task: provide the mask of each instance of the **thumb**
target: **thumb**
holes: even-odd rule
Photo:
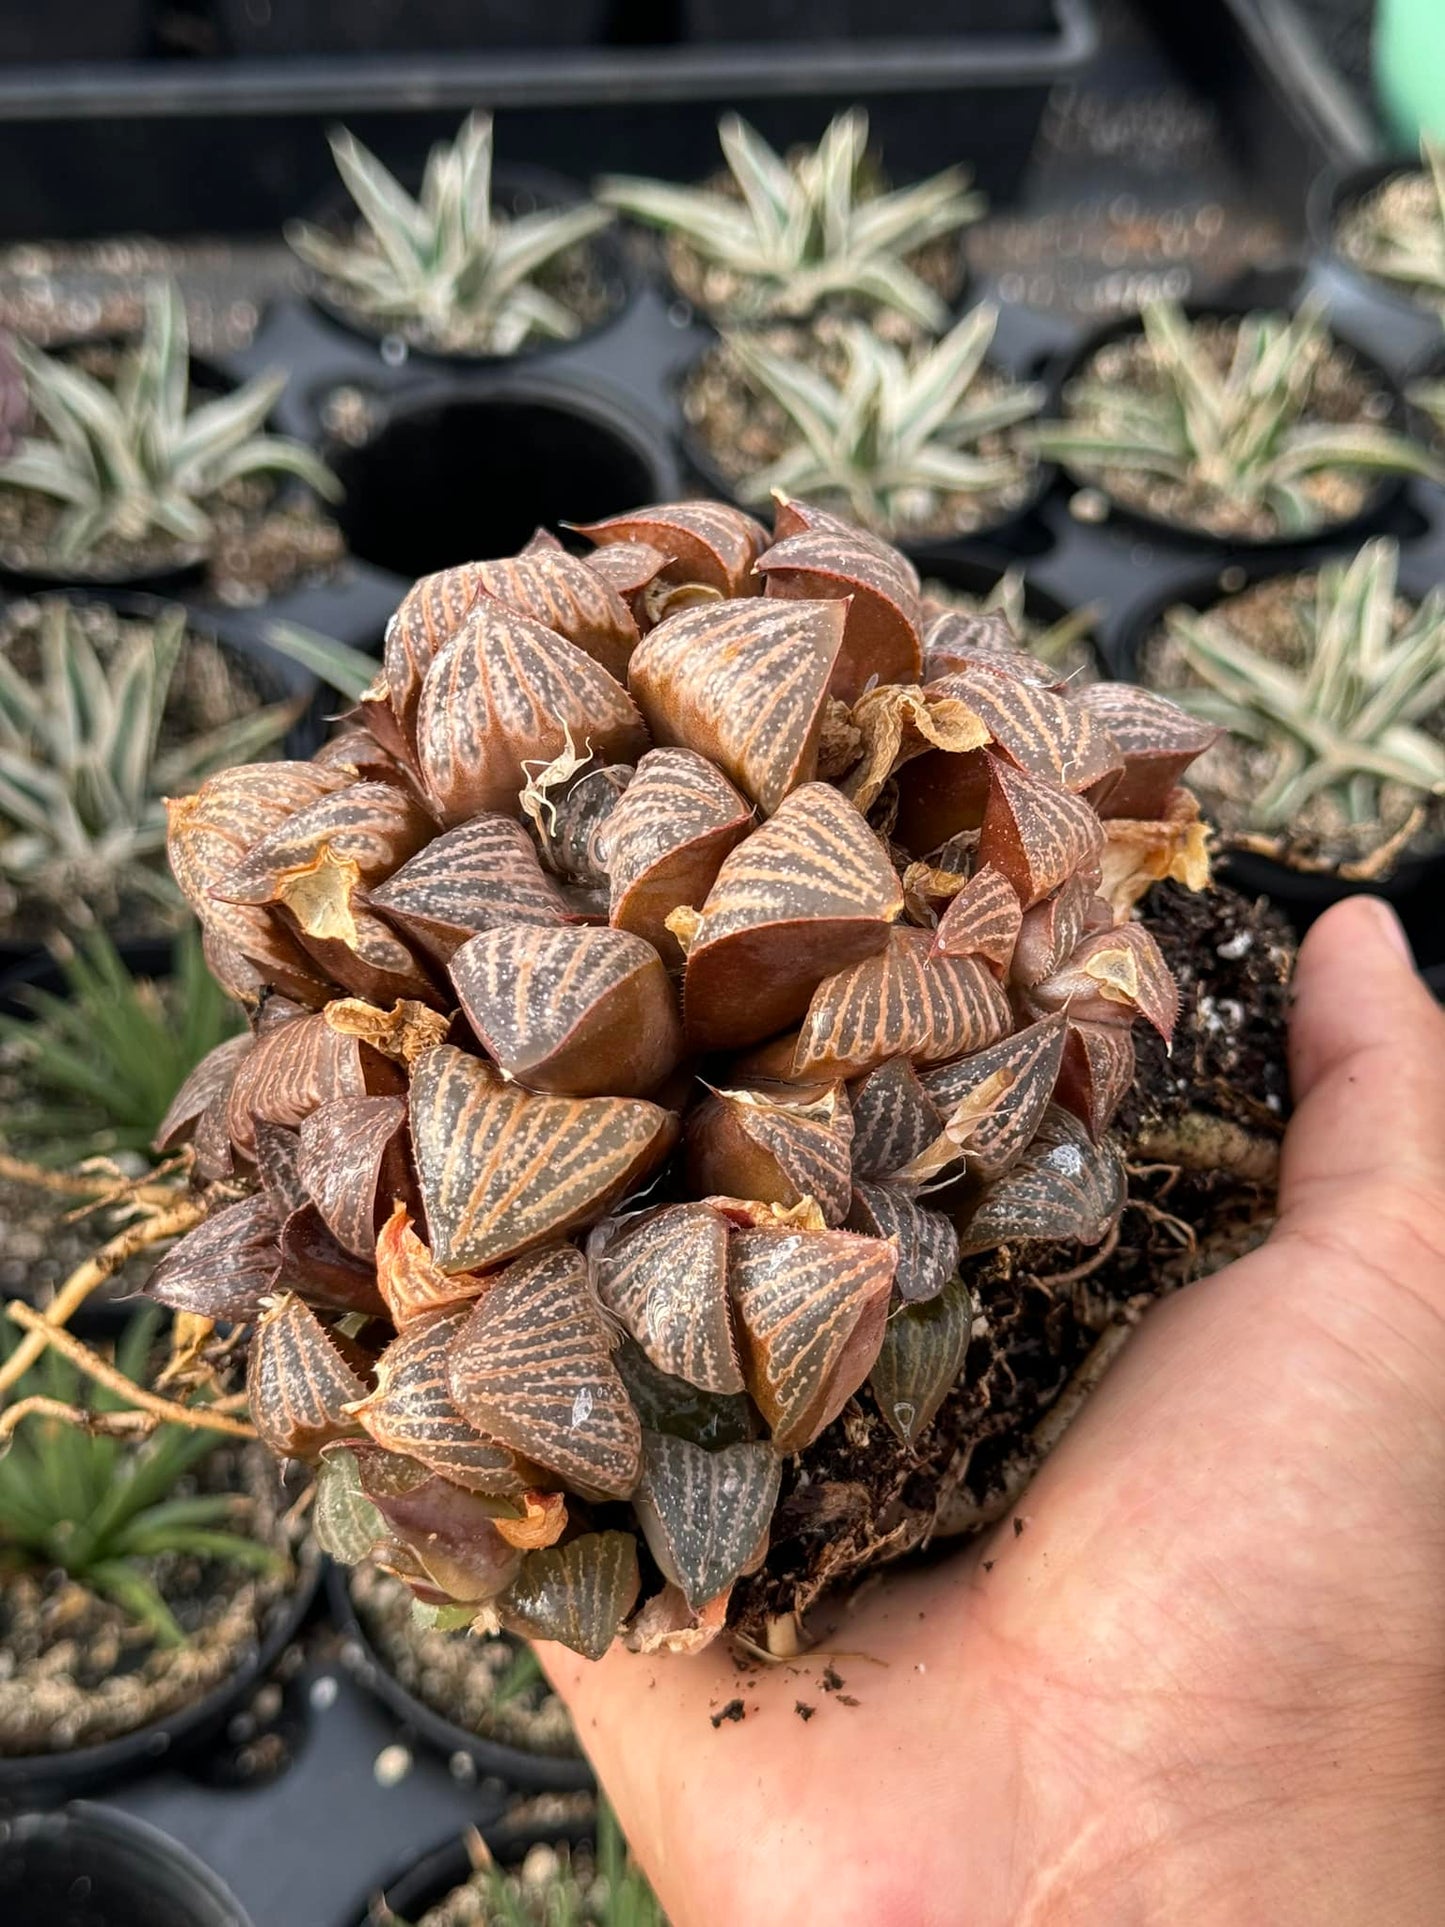
[[[1334,905],[1307,933],[1297,963],[1289,1045],[1295,1112],[1285,1139],[1279,1204],[1284,1218],[1326,1200],[1341,1186],[1382,1176],[1445,1191],[1445,1016],[1414,969],[1405,932],[1387,903],[1359,895]]]

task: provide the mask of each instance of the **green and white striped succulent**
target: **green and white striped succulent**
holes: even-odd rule
[[[57,597],[42,605],[38,673],[28,676],[0,652],[0,874],[17,897],[42,904],[71,925],[104,918],[127,896],[178,907],[179,895],[159,857],[166,840],[165,796],[189,791],[214,772],[274,747],[296,717],[293,704],[266,706],[218,727],[159,748],[167,697],[186,641],[185,612],[174,606],[151,621],[127,622],[117,646],[103,660],[72,603]]]
[[[491,115],[475,111],[465,120],[455,140],[432,147],[418,197],[409,195],[381,162],[345,128],[328,137],[338,170],[360,213],[360,228],[345,240],[305,222],[293,222],[285,232],[299,258],[333,287],[339,299],[367,321],[444,351],[510,355],[536,339],[568,339],[580,333],[581,318],[533,277],[611,221],[611,213],[595,204],[538,209],[512,217],[493,206],[493,127]]]
[[[107,539],[136,544],[160,534],[203,552],[213,530],[207,504],[230,484],[250,476],[289,473],[331,499],[340,489],[330,472],[303,443],[263,433],[263,424],[287,383],[283,373],[261,377],[226,395],[191,406],[188,335],[184,304],[175,283],[157,283],[148,290],[144,328],[138,341],[121,353],[113,381],[102,380],[70,362],[17,340],[14,345],[34,415],[50,433],[28,435],[0,465],[0,485],[38,492],[63,505],[55,535],[56,559],[81,564]]]
[[[1338,422],[1318,419],[1316,385],[1333,346],[1323,314],[1310,303],[1292,316],[1260,310],[1241,317],[1228,356],[1221,353],[1220,324],[1209,319],[1192,323],[1174,301],[1146,305],[1140,316],[1147,353],[1147,380],[1109,379],[1096,370],[1072,381],[1065,390],[1066,418],[1040,424],[1034,438],[1041,452],[1091,480],[1128,477],[1187,493],[1193,522],[1221,533],[1240,532],[1240,519],[1260,515],[1266,534],[1310,535],[1335,518],[1318,486],[1325,477],[1376,472],[1445,478],[1438,460],[1406,437],[1370,421]],[[1185,519],[1183,502],[1173,519]]]
[[[1399,284],[1436,305],[1445,304],[1445,144],[1424,138],[1421,143],[1421,168],[1393,175],[1370,194],[1361,196],[1346,212],[1338,230],[1341,250],[1352,264],[1369,274]]]
[[[984,197],[969,190],[967,170],[955,166],[913,186],[891,192],[868,191],[868,115],[855,107],[835,117],[816,148],[801,150],[785,162],[741,116],[728,114],[719,121],[719,139],[736,191],[688,188],[629,176],[604,177],[596,189],[602,202],[687,244],[708,266],[720,271],[727,291],[715,310],[726,320],[806,316],[825,303],[838,300],[896,312],[932,334],[947,326],[948,306],[908,263],[908,256],[980,218]]]
[[[1381,786],[1396,784],[1420,804],[1445,795],[1445,743],[1425,726],[1445,708],[1445,590],[1436,587],[1402,620],[1397,588],[1398,549],[1391,539],[1369,541],[1349,563],[1329,562],[1318,571],[1315,603],[1301,602],[1304,655],[1297,668],[1259,654],[1231,631],[1226,605],[1204,616],[1180,608],[1169,612],[1168,627],[1202,686],[1172,692],[1193,713],[1275,753],[1273,775],[1251,804],[1252,824],[1262,832],[1288,828],[1315,797],[1327,797],[1350,826],[1384,825]]]
[[[750,382],[783,410],[798,437],[779,458],[741,485],[748,499],[764,504],[775,491],[843,507],[877,533],[933,528],[952,498],[989,495],[1024,481],[1032,458],[1007,445],[985,453],[979,445],[1037,413],[1043,390],[984,370],[997,323],[997,310],[981,303],[935,345],[911,354],[878,339],[862,322],[845,323],[842,338],[849,369],[839,385],[817,367],[772,351],[744,332],[727,336],[727,347]]]

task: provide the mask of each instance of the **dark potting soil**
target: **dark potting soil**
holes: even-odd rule
[[[446,1632],[420,1624],[413,1609],[413,1595],[402,1582],[365,1563],[352,1572],[349,1583],[354,1609],[375,1651],[400,1685],[439,1715],[478,1737],[538,1754],[574,1759],[579,1751],[566,1709],[542,1677],[532,1670],[527,1648],[507,1635],[480,1637],[466,1631]]]
[[[725,342],[705,351],[686,377],[681,392],[682,414],[717,472],[742,500],[752,481],[803,438],[779,404],[752,387]],[[924,486],[913,492],[894,526],[876,531],[893,539],[921,541],[974,533],[994,526],[1025,505],[1034,488],[1039,468],[1034,458],[1019,447],[1012,431],[995,431],[981,437],[972,453],[1011,462],[1012,477],[1000,487],[944,494]],[[836,316],[827,316],[806,327],[784,323],[753,331],[755,338],[778,353],[815,365],[835,381],[846,375],[847,361]],[[973,392],[979,402],[987,402],[1005,385],[1006,377],[986,365],[976,378]],[[808,498],[859,521],[867,520],[845,496],[811,488]]]
[[[1273,1198],[1273,1163],[1287,1105],[1284,1024],[1292,950],[1283,921],[1265,905],[1222,887],[1197,896],[1165,883],[1148,895],[1143,909],[1180,984],[1181,1013],[1172,1054],[1137,1025],[1138,1076],[1114,1127],[1129,1169],[1129,1201],[1113,1248],[1020,1242],[964,1264],[979,1306],[965,1372],[912,1452],[888,1429],[866,1388],[806,1452],[786,1461],[772,1544],[764,1567],[735,1586],[728,1616],[734,1630],[758,1645],[768,1645],[770,1628],[888,1559],[989,1523],[1006,1511],[1039,1459],[1034,1430],[1073,1381],[1073,1396],[1087,1390],[1090,1354],[1134,1321],[1144,1305],[1252,1248],[1268,1229]]]
[[[1121,505],[1219,538],[1253,540],[1269,539],[1281,533],[1274,513],[1267,505],[1242,499],[1238,493],[1189,479],[1181,481],[1071,458],[1069,468],[1076,476],[1093,482]],[[1328,342],[1313,372],[1303,417],[1309,424],[1383,423],[1390,409],[1390,396],[1341,343]],[[1160,380],[1152,349],[1142,334],[1133,333],[1104,343],[1063,390],[1063,418],[1077,419],[1071,400],[1078,383],[1090,381],[1152,393]],[[1354,469],[1324,469],[1302,480],[1300,486],[1317,511],[1323,530],[1359,513],[1378,481],[1376,474]],[[1194,323],[1194,338],[1204,345],[1221,375],[1227,370],[1238,342],[1239,320],[1207,317]]]
[[[1425,226],[1440,227],[1441,213],[1432,178],[1419,168],[1392,177],[1341,207],[1333,238],[1339,254],[1364,274],[1373,275],[1376,236],[1383,230],[1402,228],[1417,230]],[[1445,288],[1406,281],[1390,276],[1377,276],[1379,284],[1397,295],[1417,301],[1425,308],[1438,312],[1445,310]],[[1445,233],[1441,234],[1441,258],[1445,264]]]
[[[544,264],[530,279],[576,318],[579,333],[585,333],[609,318],[617,302],[617,289],[608,277],[596,246],[584,239]],[[316,283],[325,300],[368,335],[394,337],[421,351],[447,355],[489,355],[492,351],[486,334],[461,318],[453,328],[441,331],[423,321],[400,317],[381,319],[358,309],[346,284],[321,277]],[[366,225],[357,222],[346,235],[349,245],[364,253],[375,252],[375,241]],[[539,336],[526,346],[538,346],[548,338]]]
[[[1316,868],[1369,862],[1383,846],[1397,843],[1419,811],[1424,813],[1403,847],[1411,854],[1422,854],[1445,844],[1445,799],[1424,797],[1400,784],[1381,784],[1379,821],[1351,822],[1335,797],[1323,792],[1310,799],[1288,825],[1279,831],[1281,860]],[[1256,655],[1294,670],[1303,669],[1308,659],[1306,619],[1314,605],[1318,579],[1314,571],[1267,579],[1214,605],[1205,619],[1221,623]],[[1229,731],[1190,768],[1190,785],[1201,796],[1206,812],[1226,835],[1277,833],[1255,819],[1254,804],[1272,780],[1278,764],[1278,750]],[[1162,624],[1144,643],[1139,666],[1140,681],[1171,696],[1202,687],[1178,642]],[[1407,597],[1396,598],[1393,626],[1397,632],[1413,615],[1415,606]],[[1432,735],[1445,741],[1444,708],[1419,725]]]
[[[173,1552],[137,1561],[156,1583],[187,1638],[181,1647],[165,1647],[118,1606],[77,1584],[60,1571],[9,1574],[0,1590],[0,1755],[11,1757],[55,1753],[114,1739],[175,1712],[218,1686],[263,1638],[296,1578],[274,1465],[261,1447],[223,1445],[177,1487],[176,1494],[231,1492],[241,1495],[234,1528],[276,1547],[286,1562],[276,1576],[258,1575],[228,1562]]]

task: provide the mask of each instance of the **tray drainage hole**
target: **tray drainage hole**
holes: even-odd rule
[[[537,527],[595,520],[659,497],[661,479],[645,444],[625,426],[552,398],[472,397],[447,399],[396,410],[362,448],[333,451],[332,460],[348,492],[338,514],[353,555],[410,579],[464,561],[512,553],[524,545]]]

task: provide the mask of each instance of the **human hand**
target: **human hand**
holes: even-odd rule
[[[1408,1927],[1445,1918],[1445,1018],[1411,969],[1398,926],[1381,905],[1354,898],[1323,917],[1301,950],[1290,1048],[1297,1108],[1284,1145],[1280,1221],[1267,1246],[1155,1308],[1020,1503],[988,1541],[927,1572],[894,1575],[868,1592],[825,1639],[856,1707],[818,1690],[825,1655],[742,1675],[719,1644],[693,1660],[612,1653],[593,1665],[556,1646],[539,1649],[674,1927],[1033,1927],[1046,1923]],[[747,1717],[714,1729],[708,1715],[739,1695]]]

